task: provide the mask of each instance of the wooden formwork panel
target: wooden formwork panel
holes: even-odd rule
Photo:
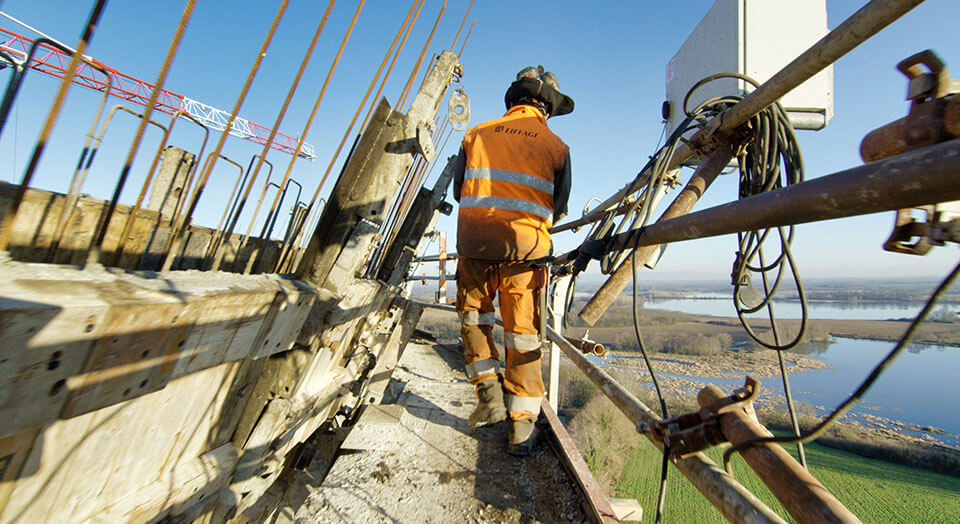
[[[199,457],[226,444],[230,433],[222,431],[224,425],[235,425],[236,417],[231,414],[233,385],[240,362],[225,364],[171,381],[165,389],[70,419],[58,421],[43,429],[26,432],[34,435],[29,453],[18,473],[19,479],[4,484],[4,491],[10,491],[9,502],[0,517],[1,522],[83,522],[108,506],[120,508],[118,500],[124,500],[131,507],[147,504],[157,483],[177,487],[169,482]],[[232,473],[232,465],[229,471],[208,471],[210,477],[227,475],[224,486]]]
[[[230,361],[267,356],[290,348],[317,296],[308,285],[274,276],[208,275],[175,272],[147,278],[118,272],[84,271],[63,267],[8,263],[0,267],[0,336],[5,341],[0,350],[0,416],[8,422],[0,427],[0,437],[86,413],[162,389],[170,380]]]

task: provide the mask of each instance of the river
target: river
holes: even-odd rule
[[[808,318],[819,319],[838,319],[881,320],[912,317],[921,309],[923,303],[885,302],[866,302],[862,303],[844,302],[808,302]],[[647,299],[642,307],[656,309],[662,309],[697,314],[720,316],[736,316],[732,301],[731,295],[705,294],[695,298],[667,299]],[[774,313],[778,319],[800,318],[801,313],[800,303],[795,301],[774,301]],[[957,304],[942,305],[955,312],[959,309]]]
[[[860,417],[867,415],[879,416],[917,426],[931,426],[948,431],[953,435],[931,435],[940,441],[955,446],[960,445],[960,413],[956,408],[957,383],[960,366],[960,348],[929,345],[911,345],[887,368],[852,412]],[[817,414],[824,415],[849,396],[868,375],[873,368],[894,346],[893,342],[837,338],[836,342],[808,355],[826,362],[831,367],[791,374],[789,380],[795,401],[825,408]],[[812,303],[809,310],[810,318],[853,319],[880,319],[913,317],[923,304],[860,304]],[[707,298],[648,300],[643,307],[719,316],[735,316],[730,298],[725,299]],[[797,302],[778,302],[775,306],[778,318],[798,318],[800,309]],[[779,378],[763,380],[764,389],[782,395],[781,383]],[[683,377],[689,379],[717,383],[714,379],[699,377]],[[956,305],[948,305],[951,311],[956,311]]]

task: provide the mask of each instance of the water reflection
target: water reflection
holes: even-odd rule
[[[791,350],[793,352],[809,356],[813,356],[822,355],[830,349],[830,346],[837,341],[814,341],[800,344]]]
[[[922,303],[908,303],[892,302],[808,302],[809,317],[816,319],[862,319],[867,320],[912,319],[922,307]],[[698,294],[695,298],[667,299],[647,297],[642,307],[653,309],[662,309],[697,314],[731,317],[736,315],[731,297],[727,296],[706,297]],[[800,303],[795,301],[781,301],[774,301],[775,312],[778,318],[800,318],[801,313]],[[948,314],[955,314],[959,306],[952,304],[943,306]]]
[[[948,431],[952,435],[931,435],[938,440],[954,446],[960,444],[960,415],[954,405],[956,372],[960,367],[960,348],[917,344],[912,344],[880,376],[861,401],[851,410],[851,414],[878,416],[921,427],[931,426]],[[894,342],[839,338],[834,343],[813,342],[791,350],[826,362],[830,367],[790,374],[791,389],[796,402],[815,406],[820,416],[824,416],[847,398],[894,347]],[[664,374],[672,377],[733,387],[742,383],[742,379],[704,377]],[[782,398],[782,387],[778,377],[762,381],[765,394]],[[646,374],[646,369],[636,369],[640,373]]]

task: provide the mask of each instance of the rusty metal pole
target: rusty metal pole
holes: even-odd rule
[[[860,523],[859,519],[838,500],[812,475],[778,444],[768,443],[754,446],[742,451],[741,455],[788,512],[799,524],[810,523]],[[748,440],[773,436],[756,419],[751,406],[750,412],[741,407],[720,415],[719,421],[724,436],[734,445]],[[715,385],[708,385],[698,393],[698,403],[703,407],[711,406],[725,397],[724,393]]]
[[[696,453],[686,458],[675,460],[674,464],[707,499],[731,522],[785,522],[777,514],[764,505],[761,501],[721,468],[702,453]],[[573,362],[618,408],[632,422],[638,425],[651,424],[661,419],[631,393],[617,383],[605,372],[592,363],[572,344],[553,328],[547,327],[548,338],[558,346]],[[662,443],[652,437],[650,431],[644,433],[657,447],[662,449]]]
[[[688,213],[704,192],[734,157],[734,149],[728,145],[720,147],[699,167],[685,187],[656,222],[659,223]],[[578,315],[589,325],[594,325],[628,284],[632,276],[632,265],[630,260],[626,260],[611,275]],[[657,245],[649,245],[637,249],[637,262],[644,263],[659,250]]]
[[[624,234],[614,238],[613,249],[622,248],[624,244],[644,246],[803,223],[841,218],[919,206],[960,199],[960,179],[956,176],[960,169],[960,138],[950,141],[810,180],[781,189],[757,195],[651,225],[634,239],[627,239]]]

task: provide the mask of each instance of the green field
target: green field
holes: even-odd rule
[[[865,523],[960,523],[960,479],[913,468],[865,458],[816,444],[808,444],[805,449],[809,469],[834,495]],[[644,522],[653,522],[656,503],[661,456],[656,448],[645,443],[631,454],[616,485],[616,497],[636,498],[644,509]],[[663,522],[701,523],[726,522],[676,468],[670,467],[667,495]],[[736,478],[770,507],[792,522],[773,496],[739,457],[734,457],[733,467]],[[721,452],[716,447],[706,454],[720,464]]]

